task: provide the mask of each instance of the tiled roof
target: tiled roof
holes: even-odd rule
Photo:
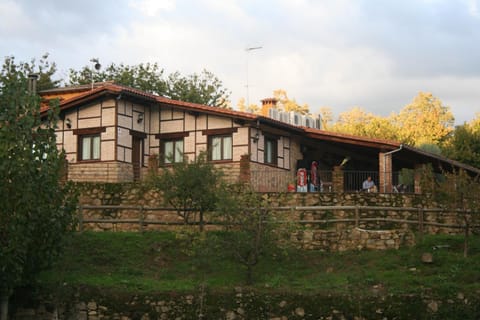
[[[375,144],[380,146],[380,145],[386,148],[399,148],[401,144],[400,142],[388,140],[366,137],[340,133],[328,131],[312,128],[306,127],[302,127],[305,133],[306,133],[313,137],[314,136],[319,138],[326,137],[333,139],[337,138],[338,140],[356,142],[361,142]]]
[[[215,107],[199,104],[170,99],[165,97],[157,96],[156,100],[161,103],[172,105],[179,107],[182,107],[194,110],[208,112],[213,113],[217,113],[221,115],[231,116],[255,120],[259,116],[251,113],[242,112],[219,107]]]
[[[103,93],[123,94],[132,95],[152,101],[177,107],[196,112],[205,112],[222,116],[226,116],[262,122],[289,130],[302,133],[312,138],[323,139],[353,144],[369,144],[378,148],[383,148],[391,150],[398,148],[401,144],[398,142],[357,136],[332,132],[306,127],[301,127],[283,122],[267,117],[250,113],[237,111],[194,103],[175,100],[126,86],[109,82],[95,83],[92,91],[91,85],[86,85],[73,87],[61,88],[45,91],[41,93],[64,92],[79,91],[79,94],[71,98],[61,101],[60,108],[65,109],[75,106],[87,99],[94,98]],[[42,113],[47,110],[49,106],[46,106],[42,109]]]
[[[399,142],[373,138],[363,137],[327,131],[313,128],[296,126],[267,117],[250,113],[243,112],[193,103],[175,100],[149,93],[140,90],[110,82],[93,84],[93,91],[89,85],[54,89],[40,92],[40,95],[44,97],[55,97],[60,98],[60,108],[63,110],[73,107],[106,94],[123,94],[143,99],[147,101],[173,106],[194,112],[200,112],[230,117],[263,123],[284,129],[304,136],[308,138],[369,147],[387,151],[395,150],[401,147],[406,151],[416,155],[432,159],[458,167],[463,168],[472,172],[480,173],[480,169],[475,168],[450,159],[409,146],[404,146]],[[61,100],[63,93],[79,92],[75,96],[69,95],[68,99]],[[48,110],[48,104],[44,101],[41,108],[42,113]]]
[[[60,109],[67,109],[86,99],[95,97],[102,93],[113,93],[119,94],[123,93],[147,99],[148,100],[179,107],[195,111],[212,113],[220,115],[230,116],[253,120],[257,119],[258,116],[253,114],[216,107],[209,106],[193,103],[175,100],[164,97],[133,88],[113,83],[114,82],[105,82],[107,83],[96,84],[93,90],[88,86],[79,86],[75,88],[62,88],[45,91],[39,93],[44,96],[48,96],[55,92],[59,94],[55,96],[61,98],[61,93],[66,92],[79,91],[79,94],[69,99],[61,100],[60,105]],[[48,110],[48,105],[45,103],[42,107],[41,112]]]

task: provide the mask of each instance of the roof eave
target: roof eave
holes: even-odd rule
[[[429,158],[433,158],[443,163],[451,165],[451,166],[463,169],[475,174],[480,175],[480,169],[460,162],[455,160],[450,159],[440,155],[433,153],[420,149],[410,146],[405,146],[404,148],[410,151],[424,156]]]

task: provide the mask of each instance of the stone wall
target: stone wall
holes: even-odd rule
[[[232,290],[221,292],[210,292],[201,288],[197,292],[183,293],[162,293],[136,296],[96,292],[92,289],[84,289],[69,296],[62,296],[56,303],[48,302],[35,303],[36,307],[20,307],[12,309],[15,314],[14,320],[40,320],[63,319],[88,320],[142,320],[165,319],[185,320],[194,319],[216,319],[239,320],[262,319],[273,320],[342,319],[460,319],[478,319],[480,312],[477,307],[480,302],[477,295],[467,296],[461,292],[450,294],[440,298],[424,294],[388,294],[376,287],[367,285],[362,296],[334,295],[318,293],[305,294],[274,291],[261,292],[239,287]]]
[[[122,206],[139,208],[143,207],[154,208],[161,208],[165,206],[159,194],[156,192],[146,188],[140,184],[129,183],[123,184],[102,184],[87,183],[78,185],[80,191],[79,204],[81,205],[100,206],[104,205],[113,206]],[[156,210],[156,211],[133,209],[105,209],[101,210],[93,209],[82,209],[79,220],[96,219],[139,219],[140,215],[146,220],[159,220],[172,223],[183,223],[183,219],[174,211]],[[133,223],[118,224],[112,223],[86,223],[82,225],[82,230],[105,231],[171,230],[176,227],[170,226],[159,226],[151,225],[143,226]]]
[[[124,182],[133,181],[133,171],[132,164],[117,162],[96,162],[92,163],[68,163],[68,179],[77,182],[93,182],[91,181],[100,182]]]
[[[411,230],[366,230],[358,228],[348,229],[339,231],[313,230],[305,230],[297,232],[292,236],[292,241],[303,249],[310,250],[330,251],[331,252],[353,250],[377,250],[398,249],[405,246],[411,246],[415,244],[415,236]]]
[[[275,168],[264,164],[256,163],[251,163],[251,178],[250,182],[254,190],[261,192],[287,192],[289,183],[294,183],[295,181],[294,174],[289,170],[279,168]]]
[[[438,206],[428,197],[415,194],[347,193],[265,193],[264,197],[272,203],[272,207],[308,207],[301,210],[273,212],[277,215],[281,215],[292,221],[301,221],[300,230],[292,235],[292,241],[303,248],[328,251],[337,251],[367,249],[384,249],[397,248],[414,244],[414,234],[420,230],[418,224],[382,221],[383,218],[418,221],[422,214],[419,209],[437,208]],[[115,205],[156,208],[164,206],[159,194],[139,184],[82,184],[80,202],[84,205]],[[174,230],[181,227],[183,220],[175,211],[156,211],[132,209],[108,209],[102,210],[82,209],[83,219],[139,219],[140,214],[144,220],[155,220],[167,222],[172,225],[141,225],[137,223],[120,224],[110,223],[95,223],[83,224],[83,230],[137,231],[142,230]],[[463,217],[451,212],[431,212],[423,211],[424,222],[433,222],[463,225]],[[318,210],[308,209],[309,206],[362,206],[414,208],[408,211],[359,209],[357,213],[353,210],[338,210],[330,209]],[[422,232],[429,234],[448,233],[462,233],[464,229],[456,229],[425,225]],[[373,219],[375,220],[354,222],[356,216],[362,219]],[[333,223],[332,219],[352,220]],[[216,229],[211,225],[210,229]]]
[[[368,206],[377,207],[394,207],[402,210],[374,210],[360,209],[358,213],[359,218],[368,219],[383,218],[418,221],[423,214],[423,221],[457,225],[464,225],[463,216],[448,210],[431,212],[427,210],[440,208],[439,204],[434,202],[428,195],[393,193],[388,194],[378,193],[270,193],[266,195],[271,202],[273,207],[290,206],[302,207],[319,206],[355,206],[364,207]],[[418,224],[399,222],[371,221],[360,221],[358,225],[353,222],[327,223],[319,224],[314,222],[319,220],[338,219],[355,219],[355,210],[338,210],[328,209],[320,211],[306,209],[294,211],[293,219],[307,221],[314,221],[308,227],[314,230],[333,230],[340,231],[357,227],[367,230],[409,230],[415,232],[419,231]],[[430,234],[453,234],[462,233],[464,229],[456,229],[430,225],[424,225],[423,232]],[[405,208],[411,208],[414,210],[403,210]]]

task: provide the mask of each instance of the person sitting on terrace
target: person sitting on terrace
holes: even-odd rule
[[[362,191],[369,192],[376,192],[377,190],[376,186],[374,182],[371,177],[372,176],[368,176],[368,178],[363,182],[362,187]]]

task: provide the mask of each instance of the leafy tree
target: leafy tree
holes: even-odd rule
[[[285,229],[278,224],[274,224],[274,218],[269,208],[270,204],[262,195],[254,191],[249,185],[243,184],[234,184],[232,185],[226,185],[220,191],[219,199],[215,213],[224,223],[227,232],[222,239],[226,247],[230,248],[237,261],[246,268],[246,283],[251,285],[254,281],[253,273],[255,267],[269,250],[276,246],[277,242],[284,234]]]
[[[68,83],[72,85],[87,84],[94,82],[114,81],[116,83],[128,86],[151,93],[168,97],[172,99],[202,104],[219,107],[228,107],[228,102],[229,92],[223,87],[223,83],[211,72],[204,70],[199,74],[195,73],[188,76],[183,76],[178,72],[171,73],[168,77],[164,78],[164,70],[156,63],[141,63],[137,65],[126,65],[122,63],[118,65],[112,63],[102,70],[95,71],[89,66],[85,66],[80,70],[70,69],[69,78]]]
[[[480,113],[479,115],[469,123],[456,127],[449,139],[442,145],[443,154],[448,157],[476,167],[480,169]]]
[[[217,190],[220,185],[222,173],[216,169],[211,163],[207,161],[206,153],[202,153],[189,163],[186,159],[183,162],[175,163],[170,167],[163,167],[161,175],[151,174],[149,178],[150,185],[162,193],[164,202],[176,209],[177,213],[184,221],[187,224],[197,220],[197,214],[200,227],[203,231],[204,217],[205,213],[214,209],[218,197]]]
[[[440,155],[442,154],[440,147],[436,144],[429,143],[426,143],[419,145],[418,148],[425,151],[435,154]]]
[[[328,130],[333,120],[333,116],[332,109],[329,107],[325,106],[319,108],[319,114],[321,118],[321,125],[323,130]]]
[[[4,83],[17,78],[21,74],[23,78],[27,78],[31,74],[38,74],[37,87],[37,91],[59,87],[61,80],[54,80],[53,77],[57,71],[56,62],[48,62],[49,54],[45,53],[39,60],[39,65],[34,58],[29,62],[21,62],[17,64],[14,56],[9,56],[5,58],[2,68],[2,72],[0,75],[0,83]]]
[[[405,143],[417,146],[424,144],[438,144],[448,137],[453,129],[454,118],[449,106],[444,106],[440,99],[436,98],[430,93],[420,92],[409,105],[405,106],[399,114],[392,116],[395,127],[399,129],[399,139]]]
[[[399,140],[398,128],[396,128],[388,118],[384,118],[379,116],[373,116],[370,121],[365,124],[365,131],[367,136],[373,138],[383,139],[388,140]]]
[[[95,82],[113,81],[116,83],[135,88],[151,93],[161,95],[165,94],[167,88],[167,84],[163,77],[164,72],[157,63],[141,63],[137,65],[126,65],[122,63],[118,65],[112,63],[105,68],[100,70],[93,70],[93,67],[85,66],[80,70],[69,69],[69,85],[91,84],[92,80]]]
[[[383,139],[396,140],[397,136],[397,131],[388,119],[377,116],[371,113],[368,113],[359,107],[355,107],[348,111],[340,114],[337,122],[331,126],[330,130],[337,132],[345,133],[360,136]]]
[[[475,117],[472,121],[468,123],[469,128],[473,131],[476,132],[480,131],[480,112],[476,113]]]
[[[450,172],[443,172],[440,179],[436,179],[436,183],[434,186],[434,192],[435,200],[445,207],[455,212],[460,223],[465,226],[464,251],[464,257],[468,257],[468,242],[471,226],[476,224],[478,229],[478,227],[480,208],[480,176],[473,177],[468,175],[465,170],[461,170]]]
[[[249,112],[255,114],[260,114],[261,110],[261,108],[256,104],[251,104],[248,106],[246,106],[245,99],[246,98],[241,97],[237,103],[237,107],[239,111],[245,112]]]
[[[223,83],[212,73],[204,69],[200,74],[194,74],[187,76],[183,76],[178,72],[173,73],[168,76],[166,96],[176,100],[185,101],[224,108],[228,107],[228,102],[229,92],[223,87]]]
[[[49,266],[61,250],[63,241],[72,228],[75,206],[75,201],[69,190],[69,186],[61,183],[61,173],[64,163],[64,155],[57,150],[56,143],[55,127],[58,117],[58,108],[53,106],[46,117],[40,117],[40,97],[27,91],[26,63],[16,65],[11,57],[6,59],[1,72],[0,85],[0,173],[2,179],[0,190],[2,197],[0,201],[0,287],[1,307],[0,320],[6,320],[8,315],[8,300],[14,289],[19,286],[31,283],[38,273]]]
[[[333,131],[355,135],[366,136],[365,128],[365,124],[374,116],[359,107],[354,107],[348,111],[339,114],[338,121],[333,125],[332,129]]]
[[[309,113],[309,106],[306,104],[301,105],[297,103],[295,99],[290,99],[287,94],[286,90],[282,89],[278,89],[273,92],[274,97],[278,100],[277,107],[281,110],[288,112],[292,111],[297,112],[301,114],[308,115]]]
[[[292,111],[300,113],[305,115],[309,114],[309,108],[307,104],[299,105],[294,99],[290,99],[287,94],[286,90],[282,89],[278,89],[273,91],[273,96],[277,99],[277,103],[276,108],[281,111],[289,112]],[[262,109],[259,105],[250,103],[250,105],[246,107],[245,98],[241,97],[237,103],[237,108],[241,111],[246,112],[250,112],[256,114],[260,114]]]

